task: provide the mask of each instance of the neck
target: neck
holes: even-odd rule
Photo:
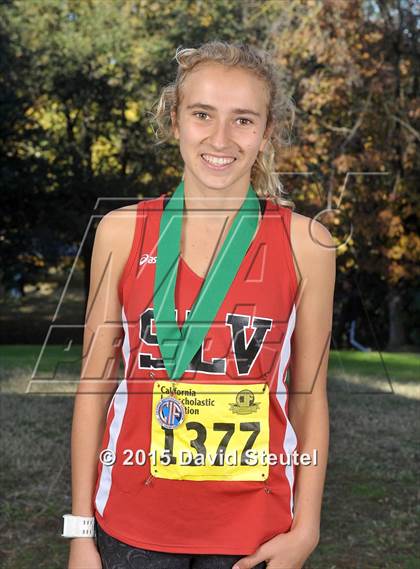
[[[234,217],[242,205],[247,194],[250,183],[250,179],[241,179],[231,186],[223,188],[210,188],[202,184],[186,170],[184,174],[184,188],[185,210],[198,210],[203,211],[207,210],[216,211],[226,210],[227,217]]]

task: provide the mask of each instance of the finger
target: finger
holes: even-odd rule
[[[261,551],[257,550],[254,554],[244,557],[236,562],[232,568],[233,569],[251,569],[260,563],[266,560],[264,556]]]

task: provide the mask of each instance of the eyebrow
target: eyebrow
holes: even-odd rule
[[[210,105],[197,102],[187,106],[186,109],[200,108],[213,111],[217,110],[216,108]],[[253,115],[257,117],[258,117],[262,116],[257,112],[249,109],[235,108],[236,109],[232,109],[232,112],[236,114],[248,114]]]

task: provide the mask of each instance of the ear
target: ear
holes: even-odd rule
[[[264,150],[266,145],[270,139],[271,136],[274,129],[274,125],[270,124],[267,124],[265,132],[258,151],[263,152]]]
[[[177,116],[175,111],[171,111],[170,115],[171,115],[172,128],[173,130],[174,136],[176,140],[179,140],[179,131],[177,121]]]

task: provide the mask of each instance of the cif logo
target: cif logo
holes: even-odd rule
[[[154,257],[146,253],[141,256],[139,263],[140,266],[146,264],[146,263],[151,264],[155,264],[156,262],[156,257]]]
[[[185,415],[185,410],[183,404],[177,399],[173,397],[167,397],[160,400],[156,407],[156,417],[161,426],[165,428],[172,429],[176,428],[183,422]]]

